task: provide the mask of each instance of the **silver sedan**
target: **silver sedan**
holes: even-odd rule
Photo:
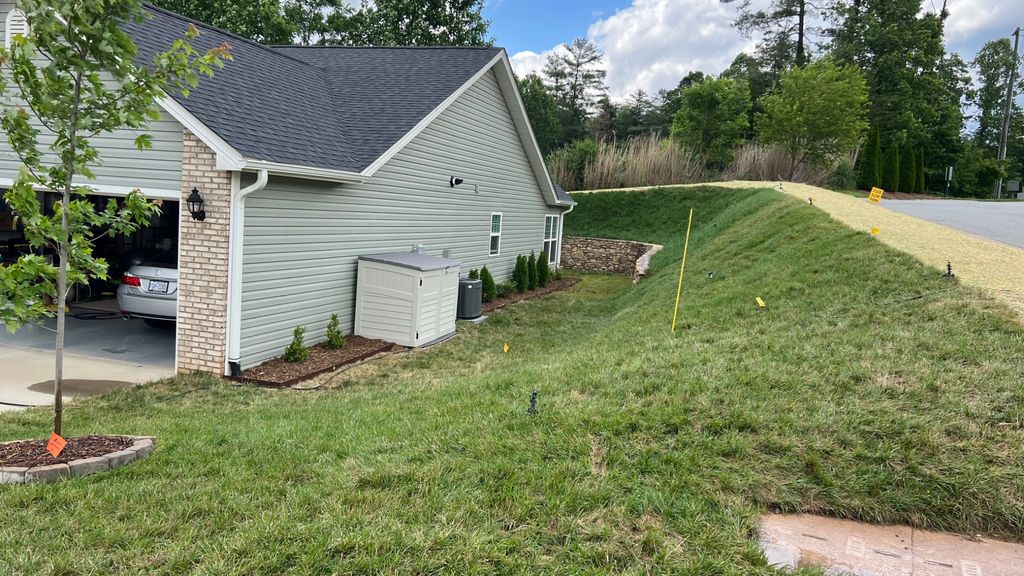
[[[176,321],[178,283],[177,254],[169,250],[139,265],[132,266],[122,275],[122,282],[117,291],[117,298],[120,311],[125,318],[141,318],[148,324],[156,326]]]

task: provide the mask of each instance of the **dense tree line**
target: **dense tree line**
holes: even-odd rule
[[[1015,60],[1009,39],[993,39],[970,60],[946,50],[943,35],[949,9],[925,10],[922,0],[775,0],[756,10],[748,0],[721,0],[737,5],[736,29],[758,40],[754,54],[739,53],[729,67],[717,76],[694,70],[681,78],[676,87],[650,95],[640,90],[621,101],[612,101],[605,90],[602,52],[586,40],[577,38],[549,60],[542,73],[521,78],[520,84],[537,139],[546,153],[568,147],[575,162],[582,163],[595,147],[590,141],[624,142],[637,136],[655,134],[691,148],[712,171],[729,165],[736,147],[748,141],[781,147],[796,164],[829,165],[844,173],[838,185],[915,192],[945,190],[945,167],[955,166],[951,192],[959,195],[988,196],[1000,176],[1017,179],[1024,175],[1024,116],[1014,97],[1007,161],[996,162],[1008,77]],[[1024,94],[1024,80],[1017,80],[1014,95]]]

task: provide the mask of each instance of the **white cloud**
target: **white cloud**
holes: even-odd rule
[[[589,27],[587,35],[605,54],[606,81],[612,99],[623,99],[639,88],[653,94],[659,89],[674,87],[683,76],[695,69],[716,74],[728,66],[738,52],[750,49],[751,44],[730,27],[735,17],[735,6],[723,5],[719,0],[635,0],[631,6],[595,22]],[[520,52],[511,57],[516,73],[521,75],[540,70],[548,54],[552,53],[556,47],[539,54],[531,51]]]
[[[634,0],[630,6],[605,17],[595,14],[597,20],[589,27],[587,35],[605,53],[606,81],[612,99],[623,99],[638,88],[654,94],[658,89],[674,87],[683,76],[695,70],[716,74],[725,69],[740,51],[753,52],[755,41],[743,38],[732,26],[736,13],[736,4],[724,4],[718,0]],[[1016,24],[1024,25],[1024,3],[1019,0],[948,0],[949,18],[946,24],[946,38],[949,50],[958,51],[968,62],[986,41],[1008,35]],[[548,55],[560,47],[556,46],[542,52],[526,51],[516,53],[511,59],[517,74],[523,75],[541,70]],[[922,9],[931,11],[931,3],[926,0]]]

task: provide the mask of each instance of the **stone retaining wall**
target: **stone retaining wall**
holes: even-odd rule
[[[564,236],[561,254],[561,266],[569,269],[585,271],[605,272],[628,275],[636,281],[645,276],[651,256],[663,249],[660,245],[629,241],[586,237]]]

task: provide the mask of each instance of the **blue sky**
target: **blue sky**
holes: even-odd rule
[[[614,99],[623,99],[639,88],[654,94],[658,89],[674,87],[681,77],[693,70],[716,74],[726,68],[738,52],[753,50],[754,40],[743,38],[731,25],[736,15],[736,3],[724,4],[717,0],[486,0],[484,13],[491,21],[491,33],[499,46],[507,48],[517,73],[523,74],[540,70],[547,56],[562,44],[578,36],[589,37],[604,52],[609,92]],[[946,24],[946,46],[970,61],[986,40],[1010,35],[1015,25],[1024,26],[1024,0],[947,0],[950,16]],[[923,11],[933,11],[933,0],[923,0]],[[766,4],[770,0],[752,0],[755,6]],[[941,6],[940,0],[934,0],[934,5]]]

